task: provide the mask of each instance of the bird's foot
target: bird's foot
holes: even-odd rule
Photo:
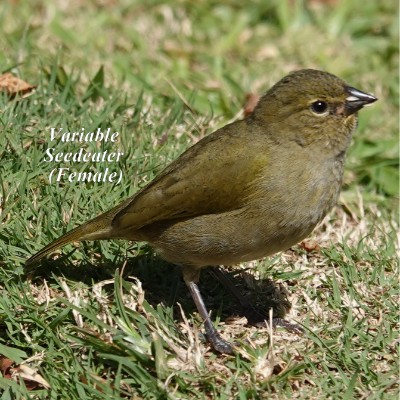
[[[206,328],[206,334],[207,338],[214,350],[221,353],[226,354],[232,354],[233,352],[233,347],[230,343],[223,339],[215,329],[215,328],[210,331]]]
[[[223,339],[220,335],[216,330],[209,317],[204,322],[205,329],[206,331],[206,335],[208,340],[214,349],[215,350],[221,353],[226,354],[232,354],[233,352],[233,348],[231,344]]]

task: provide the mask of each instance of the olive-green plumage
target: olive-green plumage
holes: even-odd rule
[[[356,112],[376,98],[351,87],[335,76],[318,70],[301,70],[288,75],[271,88],[260,100],[253,113],[243,120],[232,123],[207,136],[186,151],[146,187],[120,205],[71,231],[46,247],[26,262],[31,265],[59,247],[74,241],[118,238],[149,242],[163,258],[171,262],[184,265],[184,277],[187,282],[196,282],[200,268],[209,265],[229,265],[261,258],[286,249],[304,239],[333,206],[338,198],[342,178],[344,158],[357,122]]]

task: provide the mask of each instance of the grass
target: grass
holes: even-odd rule
[[[394,2],[310,1],[230,2],[90,1],[68,2],[3,2],[0,8],[0,67],[3,72],[10,71],[38,88],[28,97],[11,99],[3,93],[0,97],[0,345],[1,399],[48,399],[203,398],[232,399],[287,398],[394,399],[398,397],[398,198],[398,11]],[[202,274],[201,289],[223,336],[238,345],[234,356],[215,355],[203,340],[201,323],[177,269],[161,260],[144,244],[119,241],[88,243],[66,247],[55,261],[45,263],[26,278],[22,265],[28,257],[62,233],[110,208],[148,183],[161,169],[197,140],[240,115],[247,93],[261,93],[288,72],[302,67],[324,69],[342,77],[355,87],[376,94],[380,101],[360,113],[360,123],[347,158],[345,179],[340,202],[303,246],[296,246],[284,253],[230,270],[238,287],[253,303],[285,314],[305,327],[304,335],[247,326],[243,311],[207,271]],[[54,163],[44,162],[45,150],[52,146],[59,152],[77,152],[77,144],[50,140],[50,127],[72,130],[106,128],[120,133],[119,142],[98,146],[94,143],[84,144],[89,151],[124,151],[120,163],[75,163],[68,166],[75,171],[103,171],[106,167],[122,175],[121,183],[48,182]]]

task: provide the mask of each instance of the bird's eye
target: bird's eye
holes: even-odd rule
[[[327,111],[328,107],[328,105],[326,102],[318,100],[318,101],[313,102],[311,105],[311,109],[314,113],[319,114],[323,114]]]

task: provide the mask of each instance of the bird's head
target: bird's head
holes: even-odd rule
[[[259,121],[268,128],[269,134],[276,135],[276,139],[285,138],[295,140],[300,145],[306,145],[313,142],[326,140],[327,146],[347,147],[352,133],[357,124],[357,111],[366,105],[375,102],[378,98],[347,85],[344,81],[332,74],[318,70],[306,69],[291,73],[273,86],[260,100],[252,116],[255,121]]]

